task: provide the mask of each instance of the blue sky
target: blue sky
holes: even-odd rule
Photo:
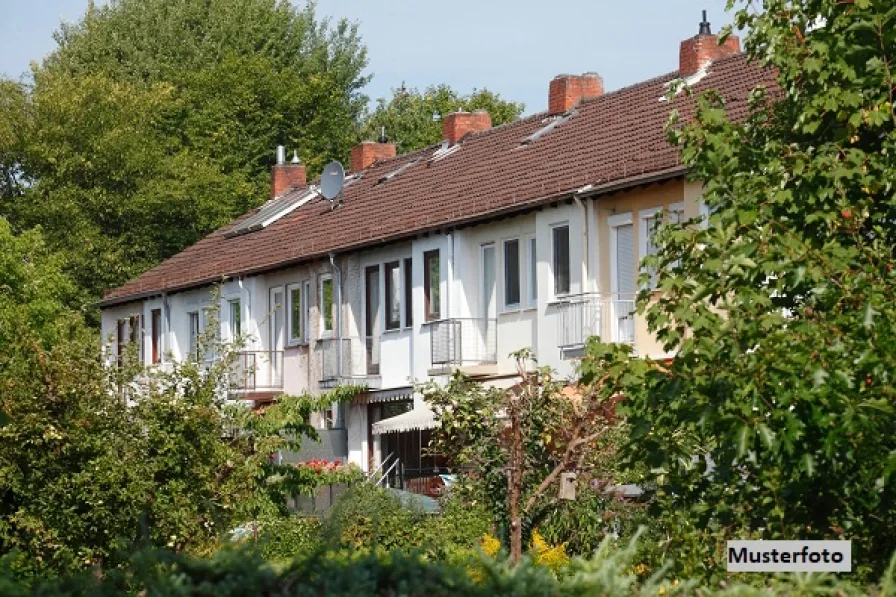
[[[733,18],[724,12],[725,0],[569,0],[552,2],[525,0],[494,0],[439,2],[420,0],[318,0],[318,13],[357,21],[369,53],[369,70],[375,77],[365,92],[372,98],[383,96],[403,82],[410,88],[445,82],[463,93],[484,87],[526,104],[526,114],[546,108],[548,83],[555,74],[595,71],[602,75],[608,91],[677,69],[679,41],[697,33],[701,10],[706,8],[714,32]],[[87,0],[0,0],[0,74],[17,78],[28,71],[30,61],[38,61],[56,46],[51,35],[62,20],[77,21],[87,7]]]

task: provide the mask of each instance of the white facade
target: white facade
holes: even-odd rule
[[[642,356],[667,357],[648,335],[642,321],[634,322],[620,292],[636,290],[629,285],[637,276],[637,263],[648,248],[643,221],[665,208],[682,209],[686,218],[698,217],[700,186],[676,179],[641,190],[630,190],[611,196],[578,199],[441,234],[431,234],[310,263],[227,281],[217,289],[207,287],[156,296],[102,309],[102,331],[110,358],[118,351],[120,322],[142,322],[141,353],[146,364],[188,357],[196,325],[205,326],[207,310],[217,301],[221,336],[226,340],[238,324],[258,371],[243,396],[249,400],[279,393],[321,392],[342,382],[368,385],[370,405],[404,396],[425,409],[413,385],[429,380],[444,382],[456,367],[493,383],[510,383],[516,366],[509,353],[529,347],[540,362],[567,378],[574,373],[575,358],[586,336],[599,332],[607,340],[631,342]],[[345,424],[349,459],[367,470],[378,462],[380,437],[372,434],[370,417],[379,417],[379,409],[362,402],[345,407],[344,421],[330,420],[331,425]],[[329,319],[321,310],[329,286],[333,302],[342,301]],[[426,271],[426,258],[438,254],[438,277]],[[329,425],[321,416],[320,427]]]

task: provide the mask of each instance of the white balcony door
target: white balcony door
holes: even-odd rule
[[[481,360],[488,351],[489,341],[489,334],[492,330],[492,322],[497,316],[496,272],[497,268],[496,259],[496,249],[494,244],[486,244],[481,247],[481,265],[482,289],[480,318],[477,323],[478,331],[477,344],[475,348],[475,355],[470,355],[475,360]]]
[[[272,379],[270,381],[272,386],[282,381],[282,354],[285,344],[285,316],[286,312],[285,297],[284,291],[282,287],[272,288],[270,292],[270,349],[272,352],[270,356]]]
[[[632,342],[634,338],[634,325],[632,313],[634,306],[634,298],[637,291],[637,275],[635,249],[635,239],[633,225],[630,220],[626,223],[612,227],[613,247],[613,276],[611,282],[613,295],[611,305],[613,328],[611,332],[613,341],[620,342]]]
[[[481,253],[482,267],[481,266],[482,278],[482,317],[488,319],[496,317],[497,310],[496,291],[496,252],[494,244],[482,245]]]

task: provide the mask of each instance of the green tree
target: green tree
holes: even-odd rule
[[[281,0],[214,0],[206,2],[165,0],[116,0],[100,7],[90,6],[80,23],[63,24],[55,36],[59,46],[33,73],[33,81],[24,88],[5,83],[0,90],[0,110],[23,115],[28,136],[8,140],[5,126],[0,124],[0,172],[8,181],[10,167],[31,183],[14,194],[0,190],[0,210],[20,231],[41,223],[48,241],[70,260],[66,268],[84,291],[84,301],[92,299],[190,245],[266,199],[274,146],[281,144],[297,149],[312,177],[329,159],[346,159],[368,99],[360,92],[365,83],[366,54],[355,25],[318,18],[313,3],[300,10]],[[6,146],[17,150],[8,158]]]
[[[520,383],[509,389],[487,388],[458,373],[445,388],[432,384],[423,389],[424,397],[438,415],[440,426],[434,433],[430,448],[471,474],[476,480],[473,489],[488,502],[496,523],[504,529],[512,561],[518,562],[531,531],[548,517],[567,514],[558,495],[563,472],[586,471],[577,480],[581,486],[587,486],[593,477],[614,485],[620,482],[611,463],[616,445],[605,441],[613,428],[614,407],[617,397],[612,389],[633,375],[623,347],[606,347],[607,355],[592,357],[583,364],[582,382],[566,393],[563,383],[555,379],[549,367],[529,372],[530,358],[528,351],[516,353]],[[642,361],[633,367],[638,370],[647,366]]]
[[[21,193],[21,152],[25,141],[28,137],[27,128],[29,121],[27,117],[27,93],[22,84],[10,80],[0,79],[0,204]]]
[[[392,98],[378,98],[376,108],[365,120],[362,132],[365,139],[379,139],[382,127],[388,139],[396,144],[397,152],[404,153],[438,143],[442,138],[441,117],[455,111],[470,111],[480,109],[488,111],[495,126],[511,122],[519,118],[524,108],[524,104],[501,99],[499,95],[486,89],[474,90],[470,95],[461,95],[446,84],[428,87],[422,93],[416,89],[407,90],[403,87],[392,91]]]
[[[211,347],[222,356],[210,369],[191,361],[173,364],[169,372],[142,371],[133,359],[124,359],[121,367],[104,367],[95,331],[85,326],[83,317],[65,306],[76,287],[62,272],[59,255],[48,250],[36,229],[16,237],[5,220],[0,219],[0,554],[18,548],[36,569],[76,569],[91,565],[111,566],[121,562],[136,542],[198,552],[207,549],[236,524],[267,514],[284,513],[286,493],[299,493],[318,481],[301,470],[272,461],[270,455],[282,449],[298,450],[303,439],[317,437],[310,423],[312,413],[335,401],[350,399],[358,388],[341,388],[328,395],[283,397],[263,414],[224,403],[222,389],[232,376],[234,347],[218,343]]]
[[[745,43],[749,58],[777,71],[777,91],[754,90],[746,117],[731,121],[726,103],[712,93],[700,98],[693,122],[669,129],[693,178],[704,182],[703,198],[711,212],[708,223],[666,227],[658,233],[662,251],[648,263],[660,270],[660,299],[642,293],[639,306],[666,349],[678,353],[668,371],[658,367],[625,388],[633,458],[647,458],[657,475],[659,510],[677,531],[670,550],[702,572],[722,570],[721,556],[725,538],[851,538],[855,571],[880,571],[896,546],[896,421],[893,371],[896,367],[896,276],[893,249],[896,244],[896,113],[894,109],[896,50],[896,7],[884,0],[747,2],[736,13],[737,26],[750,29]]]

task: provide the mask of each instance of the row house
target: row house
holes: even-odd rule
[[[102,330],[113,356],[134,342],[147,365],[158,366],[193,355],[211,308],[216,307],[222,337],[247,337],[240,366],[246,373],[237,397],[257,405],[281,393],[323,392],[340,384],[360,384],[368,390],[351,404],[322,413],[317,423],[333,456],[345,457],[371,472],[388,454],[398,455],[407,471],[438,465],[419,454],[435,421],[414,385],[431,380],[443,383],[458,369],[489,384],[514,384],[513,351],[530,347],[539,362],[569,376],[588,336],[630,344],[640,356],[668,357],[633,311],[641,258],[654,251],[650,233],[661,218],[689,220],[701,217],[701,183],[688,181],[677,150],[668,143],[663,128],[673,108],[686,119],[694,113],[694,99],[684,92],[668,98],[673,82],[683,80],[698,94],[711,88],[721,92],[733,117],[745,115],[749,91],[759,84],[774,85],[773,75],[746,60],[733,36],[720,45],[703,22],[699,34],[680,43],[679,70],[606,94],[598,74],[561,75],[548,82],[548,110],[495,128],[486,112],[444,114],[442,143],[400,156],[389,142],[364,142],[353,148],[339,198],[325,200],[318,181],[307,182],[304,166],[278,147],[270,201],[110,293],[102,299]]]

